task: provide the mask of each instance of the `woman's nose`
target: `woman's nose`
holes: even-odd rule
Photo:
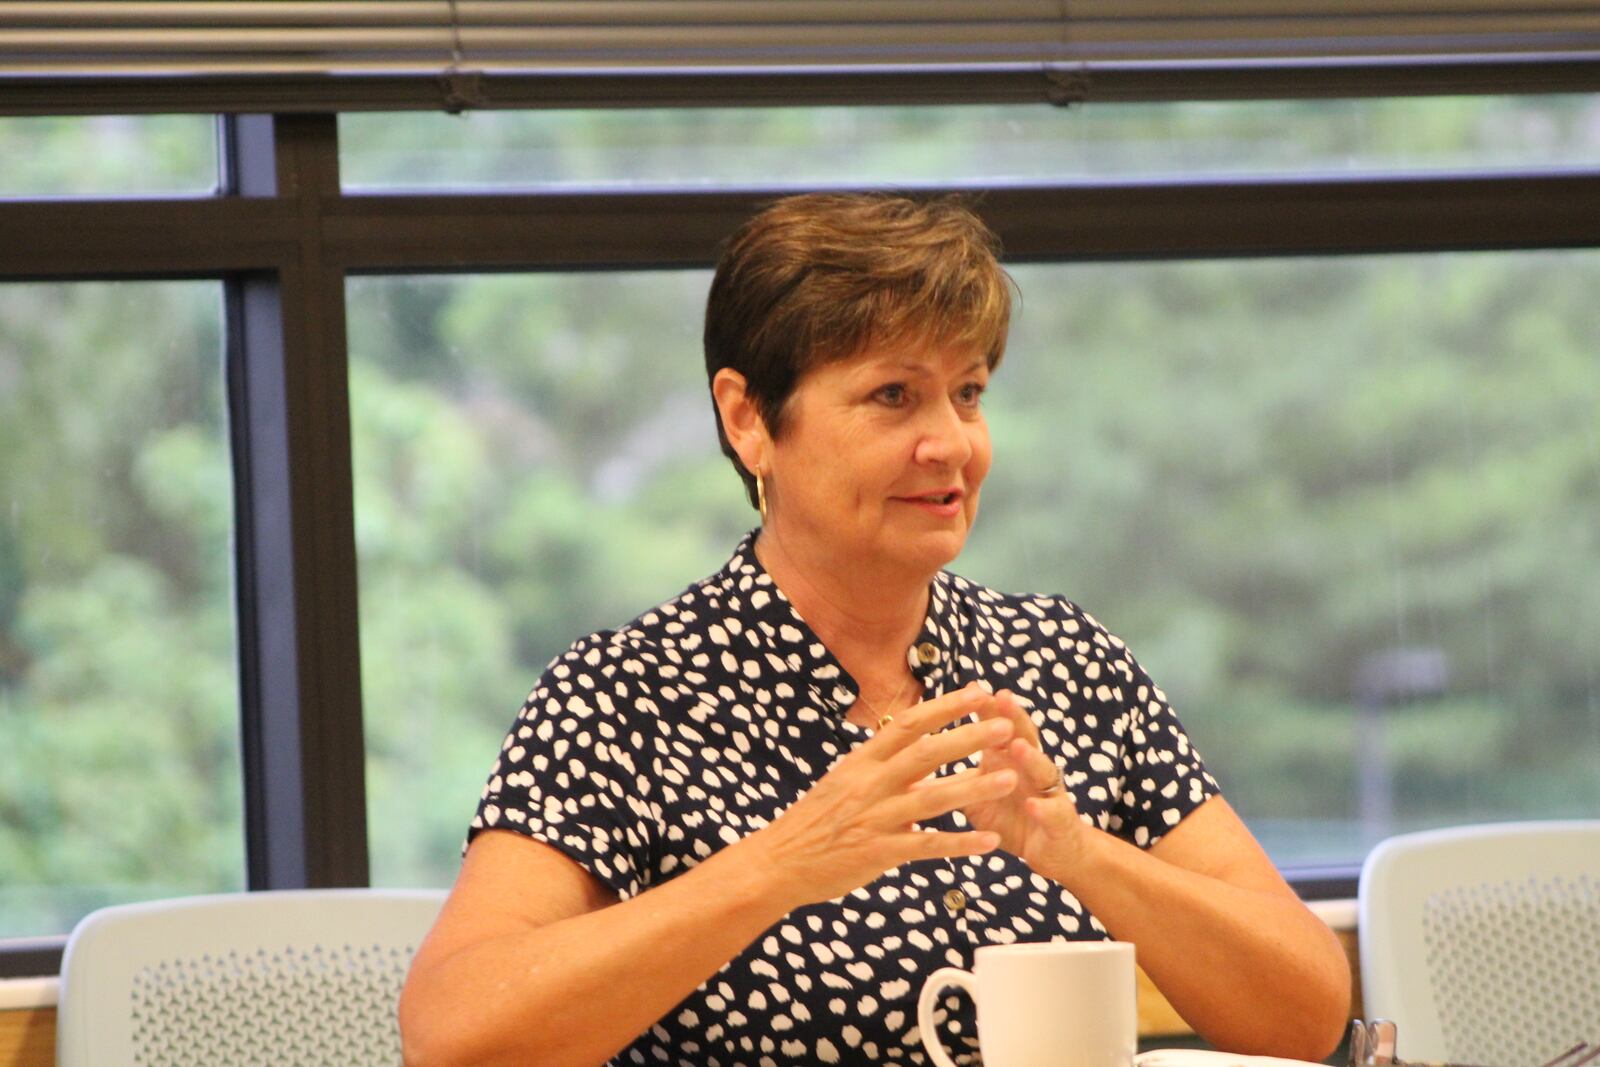
[[[960,469],[972,457],[973,449],[967,423],[951,402],[936,406],[927,419],[917,445],[915,457],[918,462]]]

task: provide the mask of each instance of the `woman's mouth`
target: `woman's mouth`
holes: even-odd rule
[[[926,494],[894,498],[901,502],[911,504],[940,516],[949,517],[960,513],[963,494],[960,489],[947,489]]]

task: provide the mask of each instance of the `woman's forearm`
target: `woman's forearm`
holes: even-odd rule
[[[1082,840],[1072,868],[1047,873],[1068,888],[1118,940],[1135,943],[1139,964],[1182,1016],[1209,1042],[1232,1051],[1320,1060],[1338,1043],[1349,1009],[1349,973],[1345,955],[1332,931],[1285,891],[1246,888],[1165,861],[1109,834],[1091,830]]]
[[[721,851],[679,877],[628,900],[510,936],[488,938],[431,961],[409,981],[400,1009],[409,1067],[491,1067],[498,1064],[589,1067],[602,1063],[642,1033],[794,906],[753,847],[742,842]]]

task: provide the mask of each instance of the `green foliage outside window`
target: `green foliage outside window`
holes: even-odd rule
[[[1591,813],[1600,801],[1592,764],[1600,745],[1591,652],[1600,636],[1600,456],[1592,412],[1600,409],[1600,369],[1586,339],[1600,334],[1593,292],[1600,263],[1590,252],[1015,268],[1023,299],[1010,351],[986,401],[997,452],[977,530],[956,570],[999,587],[1065,592],[1126,638],[1174,701],[1236,803],[1282,863],[1354,862],[1383,833],[1446,822]],[[549,659],[589,629],[618,625],[716,567],[754,516],[716,447],[697,343],[705,273],[362,279],[351,284],[352,379],[374,877],[400,883],[446,880],[485,770],[519,701]],[[1445,664],[1434,692],[1391,694],[1363,720],[1363,671],[1394,650],[1419,651]],[[1381,758],[1387,810],[1363,810],[1363,761]]]
[[[347,187],[671,187],[965,184],[1064,181],[1121,177],[1187,178],[1268,174],[1344,174],[1458,169],[1534,169],[1600,162],[1600,105],[1593,96],[1568,96],[1099,104],[1067,108],[1014,105],[730,108],[401,114],[354,114],[341,117],[342,175]]]
[[[131,899],[241,887],[244,874],[232,556],[232,492],[222,387],[220,287],[213,283],[17,284],[0,286],[0,873],[0,937],[62,933],[90,908]]]
[[[218,171],[214,117],[199,115],[0,118],[0,197],[65,197],[206,194],[216,190]]]
[[[1594,814],[1600,804],[1597,648],[1600,644],[1600,303],[1600,254],[1586,251],[1014,268],[1023,294],[1011,350],[986,402],[998,452],[977,531],[956,570],[1000,587],[1065,592],[1125,637],[1169,694],[1233,800],[1281,862],[1354,861],[1379,833],[1452,821]],[[691,271],[352,279],[349,289],[350,374],[372,867],[379,884],[445,883],[484,774],[520,700],[548,660],[577,635],[625,620],[717,567],[755,516],[716,446],[697,342],[707,274]],[[85,909],[115,900],[235,887],[243,881],[231,548],[232,488],[222,402],[220,289],[214,282],[0,285],[0,936],[63,932]],[[1415,109],[1377,109],[1364,132],[1377,143],[1429,145],[1430,158],[1472,159],[1505,143],[1582,145],[1596,102],[1568,97],[1553,123],[1543,106],[1441,104],[1420,130]],[[68,127],[0,122],[0,195],[74,191],[61,176],[93,149]],[[931,173],[982,152],[926,132],[930,113],[908,109],[872,160],[872,174]],[[1443,678],[1427,692],[1371,695],[1360,680],[1387,651],[1431,656]],[[1177,109],[1136,132],[1177,163],[1230,135]],[[627,115],[572,123],[558,172],[591,178]],[[804,140],[818,119],[753,111],[700,137]],[[206,148],[167,152],[173,169],[207,172]],[[395,160],[421,135],[382,129]],[[1391,796],[1375,818],[1367,790],[1381,780]],[[1176,115],[1195,149],[1168,144]],[[691,166],[696,138],[670,151]]]

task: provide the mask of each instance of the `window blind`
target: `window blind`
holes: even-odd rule
[[[490,104],[495,83],[529,78],[596,79],[643,75],[712,76],[731,86],[777,73],[883,77],[1065,71],[1081,77],[1140,69],[1275,69],[1318,66],[1386,68],[1558,63],[1590,73],[1600,64],[1600,5],[1593,0],[354,0],[179,0],[75,0],[63,3],[0,3],[0,89],[46,83],[67,91],[73,84],[226,85],[317,82],[333,107],[364,80],[483,76],[477,104]]]

